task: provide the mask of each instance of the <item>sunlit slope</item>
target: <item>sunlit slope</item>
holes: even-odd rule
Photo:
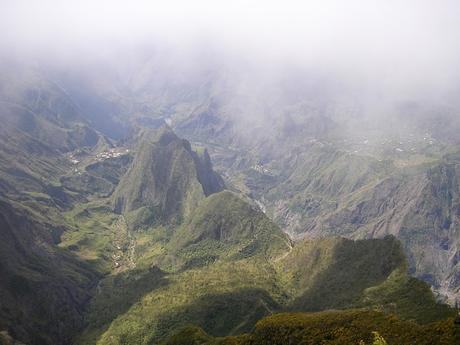
[[[440,344],[453,345],[460,341],[460,331],[453,318],[421,326],[413,322],[401,320],[393,315],[387,315],[374,311],[350,310],[348,311],[331,311],[315,313],[283,313],[267,317],[259,321],[251,333],[238,336],[217,338],[209,335],[200,328],[191,326],[184,328],[160,344],[165,345],[182,345],[189,344],[218,345],[247,345],[252,344],[257,345],[312,344],[344,345],[367,344],[379,344],[436,345]]]
[[[459,195],[459,158],[455,149],[437,153],[433,143],[432,151],[414,155],[406,153],[388,155],[383,159],[374,155],[349,152],[335,144],[315,143],[304,147],[304,152],[293,151],[284,158],[262,164],[245,163],[246,168],[234,171],[228,184],[243,191],[263,205],[268,215],[288,233],[295,238],[309,237],[343,236],[351,238],[381,238],[390,234],[396,236],[402,243],[409,260],[411,272],[454,301],[458,288],[459,223],[458,219]]]
[[[194,323],[213,335],[222,336],[250,331],[257,320],[276,311],[289,310],[321,310],[333,308],[370,307],[398,313],[401,317],[426,322],[453,314],[447,307],[436,304],[427,285],[422,282],[418,289],[409,288],[410,279],[406,274],[404,256],[397,241],[391,237],[381,240],[352,241],[339,238],[298,242],[293,246],[286,236],[260,211],[230,192],[221,192],[205,198],[192,215],[164,243],[164,254],[158,253],[148,261],[142,260],[142,253],[138,253],[140,265],[135,269],[101,283],[101,293],[95,296],[90,314],[90,326],[81,338],[79,343],[116,344],[154,344],[182,326]],[[129,296],[130,306],[121,299],[124,295]],[[153,228],[151,236],[155,236]]]

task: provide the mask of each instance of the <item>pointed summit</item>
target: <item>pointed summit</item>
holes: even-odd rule
[[[184,216],[187,216],[199,201],[208,195],[223,189],[224,185],[220,176],[213,171],[207,152],[203,158],[192,150],[190,143],[177,137],[169,127],[165,126],[155,131],[149,130],[142,134],[138,150],[130,168],[121,180],[114,194],[114,207],[116,212],[120,213],[129,214],[138,220],[142,218],[145,225],[159,221],[167,221],[180,222]]]

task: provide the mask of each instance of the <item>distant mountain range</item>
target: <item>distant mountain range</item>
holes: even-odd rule
[[[327,344],[371,342],[374,330],[391,343],[457,344],[460,329],[454,322],[457,311],[441,301],[454,303],[460,291],[460,240],[459,147],[453,132],[457,118],[446,118],[446,129],[439,125],[425,107],[411,106],[423,115],[418,122],[410,118],[396,130],[390,118],[383,129],[363,121],[361,117],[334,116],[319,104],[280,97],[247,99],[219,74],[204,73],[169,84],[160,78],[158,83],[146,64],[142,79],[127,86],[108,79],[91,84],[86,77],[13,64],[1,69],[0,94],[0,342],[8,344],[154,344],[269,344],[299,343],[299,339],[328,340]],[[243,118],[252,111],[256,113],[251,121]]]

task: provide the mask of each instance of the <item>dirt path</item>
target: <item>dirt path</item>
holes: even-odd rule
[[[293,249],[293,246],[290,240],[289,239],[286,243],[288,246],[289,250],[280,256],[274,259],[273,262],[277,262],[283,259],[289,255]]]
[[[129,269],[132,269],[136,267],[135,258],[136,241],[131,232],[127,229],[127,231],[129,242],[127,253],[127,264]]]
[[[135,255],[136,241],[133,235],[129,230],[125,219],[123,215],[119,215],[117,219],[113,225],[113,230],[115,234],[115,238],[113,243],[117,251],[112,257],[114,266],[117,271],[121,271],[127,269],[132,269],[136,267],[135,259]]]

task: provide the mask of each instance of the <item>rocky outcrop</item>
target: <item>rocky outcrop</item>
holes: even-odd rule
[[[312,236],[323,236],[334,234],[355,238],[377,238],[392,234],[401,240],[408,256],[413,274],[426,281],[453,301],[458,298],[460,269],[459,261],[460,253],[460,191],[460,166],[456,163],[442,163],[428,169],[424,172],[411,175],[395,175],[379,180],[340,198],[336,208],[332,210],[319,212],[314,218],[310,218],[310,224],[307,233]]]
[[[170,129],[164,127],[157,131],[147,131],[143,135],[132,164],[127,173],[122,177],[113,197],[115,211],[121,213],[133,212],[142,209],[150,214],[150,222],[161,221],[168,221],[179,222],[195,208],[198,202],[208,195],[223,189],[223,181],[213,170],[206,151],[201,157],[192,150],[189,142],[178,138]]]

